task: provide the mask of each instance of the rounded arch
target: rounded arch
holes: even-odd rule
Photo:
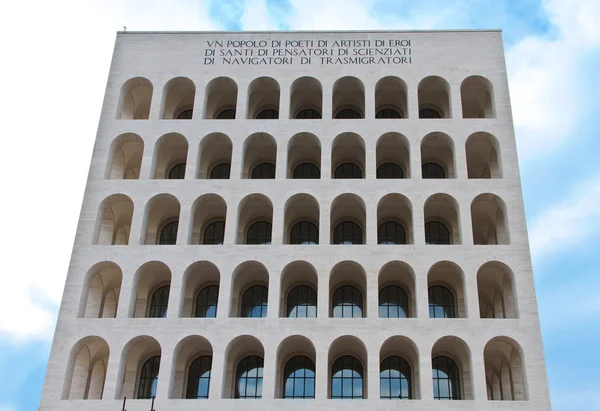
[[[314,398],[315,386],[314,366],[316,363],[316,350],[314,345],[311,340],[304,336],[300,335],[292,335],[283,339],[277,348],[276,354],[277,364],[277,370],[275,386],[275,398],[285,398],[286,376],[284,371],[287,363],[294,358],[300,356],[308,358],[312,363],[313,369],[313,373],[312,377],[302,376],[307,377],[304,381],[303,393],[302,397],[307,398]],[[312,390],[306,386],[312,383]],[[312,395],[308,391],[312,391]]]
[[[146,205],[143,222],[141,244],[161,244],[161,233],[163,228],[168,224],[179,221],[180,208],[180,204],[176,197],[170,194],[165,193],[156,195],[150,199]],[[178,231],[175,228],[175,234]],[[162,243],[171,243],[164,241]]]
[[[435,362],[435,358],[444,357],[451,359],[458,366],[460,387],[460,399],[465,400],[472,400],[473,396],[471,358],[471,353],[469,348],[465,341],[458,337],[454,336],[444,336],[437,340],[433,345],[431,353],[432,362]],[[434,384],[438,383],[442,384],[442,381],[436,381],[434,373]],[[434,387],[434,394],[436,391],[435,386]]]
[[[460,222],[459,215],[459,206],[457,201],[450,195],[443,193],[437,193],[430,196],[425,202],[424,206],[425,234],[426,244],[461,244]],[[436,242],[436,237],[433,230],[428,230],[428,224],[434,222],[441,223],[449,230],[449,242]]]
[[[276,140],[270,134],[258,132],[251,135],[244,141],[243,150],[242,178],[246,179],[251,178],[253,169],[261,164],[267,163],[276,166],[277,148]]]
[[[235,111],[237,106],[238,86],[234,80],[228,77],[218,77],[211,80],[206,86],[204,102],[204,119],[219,119],[221,114],[227,110],[233,111],[233,118],[235,118]],[[228,118],[229,117],[221,116],[221,117]]]
[[[298,78],[292,83],[290,91],[290,119],[302,118],[298,114],[306,110],[315,110],[321,118],[323,112],[322,108],[323,96],[323,91],[321,83],[316,78],[306,76]]]
[[[395,132],[388,132],[379,137],[376,144],[376,156],[377,178],[405,178],[410,178],[411,174],[410,169],[410,147],[408,139],[402,134]],[[401,168],[403,177],[401,177],[396,172],[393,177],[385,173],[383,166],[389,164],[393,164]]]
[[[466,78],[461,84],[461,92],[462,110],[463,118],[496,118],[496,113],[493,84],[485,77],[478,75],[474,75]]]
[[[165,286],[169,287],[171,282],[171,271],[167,265],[159,261],[149,261],[140,266],[136,271],[134,275],[131,299],[128,311],[128,317],[140,318],[143,317],[149,317],[152,306],[152,296],[156,291]]]
[[[247,118],[250,119],[256,119],[260,113],[266,110],[274,110],[277,114],[276,118],[278,118],[279,107],[280,105],[280,85],[276,80],[270,77],[259,77],[251,82],[248,88],[248,95]]]
[[[331,203],[330,225],[331,223],[330,232],[331,244],[347,244],[346,238],[350,238],[343,233],[341,238],[336,238],[335,233],[336,228],[341,224],[347,222],[356,224],[360,230],[362,239],[361,244],[366,244],[366,207],[362,198],[355,194],[349,193],[338,195]],[[354,238],[356,233],[352,233],[352,238]]]
[[[190,79],[186,77],[177,77],[168,81],[163,88],[163,94],[160,113],[160,118],[165,119],[191,119],[194,108],[194,104],[196,88],[194,82]]]
[[[434,263],[428,271],[427,277],[429,293],[429,314],[430,318],[467,318],[467,299],[465,293],[465,275],[463,270],[454,262],[445,260]],[[451,293],[453,302],[449,301],[445,296],[440,297],[438,294],[440,290],[434,290],[432,289],[442,287],[446,289]]]
[[[67,368],[62,391],[61,399],[65,400],[90,399],[102,399],[103,395],[106,373],[110,352],[109,344],[102,338],[98,336],[88,336],[75,343],[70,352],[67,362]]]
[[[418,90],[419,118],[435,118],[435,116],[431,116],[427,113],[436,112],[439,118],[452,118],[451,97],[450,85],[444,78],[437,76],[431,76],[423,78],[419,83]]]
[[[389,295],[389,291],[382,296],[382,291],[388,286],[399,287],[408,296],[406,317],[417,317],[416,308],[415,273],[412,267],[405,262],[396,260],[386,263],[380,270],[378,276],[379,306],[379,318],[392,318],[401,317],[402,312],[398,309],[394,310],[392,303],[394,302],[393,295]]]
[[[499,143],[496,137],[489,133],[483,132],[478,132],[470,135],[465,142],[468,178],[502,178],[502,171],[501,160],[499,155],[500,151]]]
[[[379,115],[384,110],[392,110],[398,114],[398,118],[408,118],[407,97],[407,86],[404,80],[395,76],[387,76],[377,81],[375,88],[375,114],[376,118],[386,118]]]
[[[78,318],[112,318],[116,317],[120,293],[123,273],[121,269],[116,263],[109,261],[103,261],[93,265],[87,272],[84,279],[84,283],[78,311]]]
[[[520,345],[512,338],[505,336],[499,336],[491,339],[486,345],[484,349],[484,361],[488,400],[515,401],[528,400],[528,389],[525,372],[525,368],[523,351]]]
[[[181,317],[197,317],[197,307],[199,294],[205,287],[212,286],[220,287],[220,270],[215,264],[209,261],[203,260],[192,263],[185,271],[183,275],[179,312]],[[219,302],[215,300],[215,306]],[[216,317],[216,306],[214,313]]]
[[[456,178],[455,157],[455,153],[454,142],[451,137],[446,134],[439,132],[434,132],[426,135],[421,142],[421,152],[422,178]],[[434,164],[440,166],[444,171],[444,177],[440,177],[439,175],[432,173],[430,164]]]
[[[105,173],[105,179],[138,179],[140,175],[141,166],[144,148],[144,141],[140,136],[134,133],[123,133],[115,138],[110,145],[107,165]]]
[[[196,199],[192,205],[192,209],[190,225],[191,229],[189,233],[188,244],[223,244],[227,211],[227,205],[224,199],[216,193],[208,193],[202,195]],[[217,222],[222,223],[217,226],[210,226]]]
[[[360,338],[352,335],[345,335],[337,338],[331,343],[328,352],[328,368],[329,372],[328,385],[328,398],[342,398],[346,396],[333,395],[336,387],[332,386],[338,382],[334,382],[335,375],[333,371],[333,367],[336,361],[343,357],[352,357],[359,361],[362,369],[361,379],[362,383],[362,399],[368,399],[368,358],[366,346]]]
[[[231,287],[231,298],[230,317],[240,317],[245,316],[243,312],[243,294],[252,287],[257,286],[266,288],[268,294],[269,282],[269,273],[266,267],[262,263],[252,260],[246,261],[238,265],[234,270],[232,274]],[[268,308],[268,302],[267,307],[263,307],[262,312],[262,317],[266,317],[266,312]],[[262,301],[261,304],[263,305],[268,301]]]
[[[128,80],[122,85],[118,104],[116,118],[119,119],[148,119],[150,110],[153,90],[153,85],[147,78],[141,77],[136,77]]]
[[[99,205],[97,214],[92,243],[94,245],[128,245],[129,239],[134,206],[133,201],[127,195],[121,194],[113,194],[103,200]]]
[[[412,215],[412,205],[409,199],[401,194],[395,193],[391,193],[382,197],[379,201],[377,205],[378,237],[378,244],[387,244],[391,243],[400,244],[413,244],[414,242]],[[399,224],[404,231],[404,242],[400,241],[403,239],[398,235],[394,236],[394,233],[387,232],[388,230],[382,231],[382,225],[389,222],[395,222]]]
[[[365,143],[362,137],[356,133],[346,132],[335,137],[332,143],[331,166],[332,164],[331,174],[331,178],[357,178],[354,176],[345,176],[336,170],[343,164],[354,164],[360,168],[361,174],[360,178],[365,178],[366,171],[365,164]]]
[[[350,76],[339,78],[334,84],[332,91],[332,113],[334,120],[344,110],[353,110],[359,114],[359,118],[365,118],[365,89],[364,84],[360,79]]]
[[[368,316],[367,309],[367,275],[365,270],[359,263],[349,260],[338,262],[331,270],[329,277],[329,299],[330,303],[329,312],[330,317],[336,317],[340,318],[344,317],[360,317],[365,318]],[[347,286],[352,287],[359,292],[358,296],[353,290],[351,295],[346,295],[350,289],[343,290],[342,300],[336,300],[335,296],[338,291]],[[346,306],[351,306],[352,310],[345,310]]]
[[[514,272],[504,263],[497,261],[489,261],[481,266],[477,272],[477,280],[480,315],[481,318],[519,318],[517,297]]]
[[[287,200],[284,207],[284,231],[283,236],[284,240],[284,244],[319,244],[319,225],[320,209],[318,201],[311,195],[303,193],[299,193],[294,195]],[[306,224],[303,227],[296,229],[298,224]]]
[[[176,166],[183,165],[183,171],[187,161],[188,145],[187,139],[182,135],[178,133],[167,133],[159,138],[156,142],[154,148],[154,155],[152,165],[152,178],[157,179],[182,179],[184,175],[173,176],[172,169]]]
[[[225,365],[222,394],[223,398],[236,398],[236,388],[237,378],[236,371],[239,364],[244,358],[251,356],[256,356],[264,360],[264,347],[262,343],[257,337],[249,335],[242,335],[233,339],[227,346],[225,353]]]
[[[391,357],[399,357],[408,363],[409,369],[408,375],[404,375],[408,381],[407,392],[402,391],[402,399],[421,399],[421,393],[419,371],[419,351],[417,345],[409,338],[404,336],[396,335],[388,338],[384,341],[380,349],[379,354],[381,389],[380,398],[398,398],[398,393],[394,388],[394,384],[391,379],[394,375],[387,376],[383,374],[384,362]],[[387,382],[389,396],[385,396],[384,389]]]
[[[315,166],[319,169],[319,177],[320,179],[321,159],[321,143],[319,138],[314,134],[306,132],[302,132],[294,135],[288,142],[288,164],[287,177],[290,178],[316,178],[309,173],[296,172],[296,169],[304,164],[311,164]]]
[[[200,357],[206,356],[212,359],[213,353],[213,348],[211,344],[205,337],[198,335],[190,335],[181,340],[176,346],[174,350],[171,370],[169,390],[169,399],[197,398],[197,395],[193,397],[189,394],[194,391],[198,391],[198,381],[193,382],[195,376],[190,374],[190,367],[194,361]],[[208,376],[209,382],[212,371],[209,367]],[[196,383],[196,387],[193,387],[194,382]],[[206,392],[206,397],[208,397],[208,392]]]
[[[232,155],[232,140],[225,134],[216,132],[209,134],[202,138],[199,147],[198,165],[196,178],[201,179],[230,179],[230,170]],[[220,168],[216,170],[217,166],[221,166]]]
[[[509,226],[507,216],[506,204],[500,197],[494,194],[484,193],[474,198],[471,204],[471,216],[473,235],[473,240],[475,245],[503,245],[510,244]]]
[[[116,400],[124,397],[131,398],[138,398],[140,393],[139,391],[140,385],[140,375],[143,365],[150,359],[156,357],[160,358],[162,353],[162,349],[158,341],[153,337],[146,335],[142,335],[134,338],[125,345],[121,353],[120,364],[117,380]],[[153,388],[156,389],[156,384],[152,384]]]
[[[308,287],[318,293],[318,275],[314,266],[307,261],[297,260],[287,264],[282,271],[280,285],[280,317],[288,317],[313,318],[317,316],[317,303],[315,300],[314,305],[307,294],[306,298],[306,302],[302,301],[302,306],[291,307],[288,299],[299,296],[290,296],[290,293],[298,287]],[[296,298],[300,304],[300,298]]]
[[[240,202],[238,206],[237,237],[237,244],[247,244],[247,237],[248,231],[252,224],[262,221],[272,224],[273,212],[273,205],[270,199],[266,196],[262,194],[250,194],[243,198]],[[269,229],[268,236],[270,240],[271,234]]]

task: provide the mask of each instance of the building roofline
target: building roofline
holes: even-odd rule
[[[239,34],[307,34],[324,33],[328,34],[339,33],[345,33],[349,34],[354,33],[363,33],[361,34],[376,33],[384,34],[393,33],[442,33],[446,32],[450,33],[477,32],[502,32],[502,29],[442,29],[440,30],[317,30],[313,31],[309,30],[276,30],[254,31],[125,31],[121,30],[117,31],[117,34]]]

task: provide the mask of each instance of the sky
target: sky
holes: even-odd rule
[[[593,241],[600,236],[600,170],[595,167],[599,163],[600,133],[596,126],[600,81],[600,0],[277,0],[73,0],[1,2],[0,8],[0,48],[3,58],[0,67],[0,111],[3,121],[0,127],[3,198],[0,204],[0,214],[11,217],[4,221],[5,234],[0,237],[0,250],[4,250],[0,312],[0,411],[37,410],[49,351],[80,210],[116,33],[125,26],[130,30],[289,30],[460,29],[501,28],[503,33],[541,323],[553,408],[557,411],[600,411],[600,319],[600,247]]]

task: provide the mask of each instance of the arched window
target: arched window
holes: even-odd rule
[[[236,110],[232,109],[227,109],[222,111],[217,115],[216,119],[235,119],[236,114]]]
[[[334,179],[358,179],[362,178],[362,172],[359,166],[355,164],[351,163],[343,163],[336,168],[334,174]]]
[[[171,168],[168,174],[168,179],[184,179],[185,175],[186,163],[181,163],[176,165]]]
[[[271,223],[264,221],[260,221],[251,225],[248,231],[246,244],[256,244],[267,245],[271,244],[271,237],[272,227]]]
[[[319,231],[318,227],[314,224],[308,221],[301,221],[293,226],[290,233],[290,244],[319,244]]]
[[[296,356],[288,360],[284,368],[284,387],[283,398],[288,399],[298,399],[315,398],[315,366],[312,360],[305,356]]]
[[[402,168],[398,165],[394,163],[384,163],[377,168],[376,175],[377,179],[392,179],[397,178],[401,179],[404,178],[404,172]]]
[[[378,244],[382,245],[397,244],[407,244],[406,232],[402,225],[394,221],[389,221],[380,225],[378,229]]]
[[[287,298],[287,317],[292,318],[317,318],[317,294],[315,290],[308,286],[297,286],[290,291]]]
[[[436,221],[430,221],[425,224],[425,232],[426,244],[431,245],[447,245],[452,244],[450,233],[448,229],[443,223]]]
[[[167,313],[169,295],[170,291],[170,286],[166,285],[159,288],[153,293],[150,306],[148,317],[151,318],[165,318]]]
[[[331,375],[331,399],[364,399],[363,374],[363,369],[359,360],[351,356],[342,356],[333,363]]]
[[[296,115],[296,119],[321,119],[321,112],[320,114],[317,110],[311,109],[306,109],[301,111]]]
[[[334,118],[339,119],[358,119],[362,118],[361,114],[357,111],[352,109],[344,109],[337,113],[336,117]]]
[[[225,223],[224,221],[215,221],[206,227],[204,233],[203,240],[202,244],[209,245],[222,245],[224,241],[224,237]]]
[[[174,221],[165,225],[162,229],[160,234],[159,241],[159,245],[176,245],[178,226],[178,221]]]
[[[456,312],[454,298],[453,294],[446,288],[442,286],[434,286],[429,288],[429,314],[430,318],[456,318]]]
[[[256,166],[252,171],[251,178],[254,179],[275,179],[275,165],[268,163],[263,163]]]
[[[380,367],[380,385],[381,389],[380,396],[381,399],[411,399],[411,370],[407,361],[401,357],[397,356],[390,356],[383,360]]]
[[[399,286],[391,285],[382,289],[379,294],[379,318],[409,318],[409,301],[407,293]]]
[[[446,173],[443,167],[436,163],[427,163],[422,165],[422,178],[427,179],[446,179]]]
[[[218,300],[219,286],[215,285],[211,285],[206,287],[201,290],[197,297],[196,302],[195,312],[194,316],[198,318],[216,318],[217,308],[218,304]]]
[[[211,375],[212,357],[210,356],[201,356],[192,362],[189,368],[187,390],[186,395],[186,399],[208,399]]]
[[[441,114],[437,111],[433,109],[425,108],[427,109],[423,109],[419,110],[419,118],[426,119],[438,119],[442,118]]]
[[[398,118],[402,118],[402,117],[401,113],[396,110],[388,108],[387,109],[383,109],[376,113],[376,119],[383,119]]]
[[[278,111],[273,109],[265,109],[267,110],[263,110],[256,115],[256,119],[278,119]]]
[[[236,384],[234,397],[238,399],[258,399],[262,398],[262,390],[263,368],[264,363],[263,358],[256,356],[247,356],[238,365],[236,372]]]
[[[334,231],[334,244],[363,244],[362,237],[362,230],[359,225],[353,222],[349,221],[345,221],[337,225]]]
[[[210,179],[229,179],[230,177],[230,163],[221,163],[213,168],[210,174]]]
[[[433,387],[434,399],[441,400],[461,400],[460,376],[458,367],[452,359],[443,356],[433,358],[432,363]]]
[[[187,109],[178,114],[177,119],[192,119],[193,115],[193,109]]]
[[[347,284],[337,289],[333,295],[332,314],[332,318],[363,318],[363,300],[362,293],[356,288]]]
[[[267,316],[268,296],[268,290],[265,286],[255,285],[245,291],[242,298],[241,317],[248,318],[264,318]]]
[[[137,399],[149,399],[156,396],[156,392],[161,356],[154,356],[146,361],[142,367],[140,374]]]
[[[299,165],[294,169],[293,174],[293,179],[320,179],[320,171],[319,167],[311,163],[304,163]]]

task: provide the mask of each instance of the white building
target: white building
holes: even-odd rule
[[[501,32],[497,31],[398,32],[118,33],[83,205],[39,410],[122,410],[149,410],[169,410],[339,410],[550,410],[550,404],[526,227]]]

